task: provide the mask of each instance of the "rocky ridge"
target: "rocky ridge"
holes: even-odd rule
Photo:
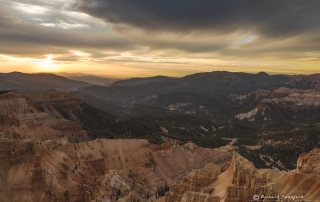
[[[0,201],[82,201],[86,202],[90,201],[131,201],[135,200],[146,201],[156,200],[158,188],[169,186],[175,181],[180,179],[193,169],[199,168],[209,163],[220,164],[231,160],[233,148],[229,147],[217,149],[205,149],[190,143],[182,146],[175,146],[169,143],[161,145],[154,145],[145,140],[111,140],[99,139],[92,141],[77,143],[70,143],[65,139],[36,141],[30,140],[18,140],[2,138],[0,142],[0,158],[3,163],[0,166]]]
[[[313,74],[311,75],[295,75],[288,77],[287,81],[285,82],[284,83],[291,86],[298,86],[303,88],[304,89],[308,89],[320,87],[320,74]]]
[[[316,174],[320,175],[320,149],[318,148],[316,148],[314,149],[308,153],[302,153],[299,157],[298,161],[297,162],[297,171],[300,173],[310,174],[311,173],[318,173]]]
[[[74,121],[67,120],[60,116],[51,116],[50,114],[43,111],[39,111],[36,107],[30,104],[28,96],[19,91],[15,91],[0,95],[0,137],[18,139],[40,139],[38,140],[58,139],[64,137],[68,138],[71,141],[79,141],[88,140],[87,132],[83,130],[81,125]]]
[[[312,151],[301,155],[298,161],[298,171],[281,172],[268,169],[256,169],[253,164],[241,156],[235,151],[232,158],[231,164],[218,165],[210,164],[201,169],[194,170],[186,176],[183,180],[175,182],[171,187],[164,199],[165,202],[207,202],[212,201],[216,202],[221,201],[229,202],[233,201],[238,202],[252,201],[254,195],[258,195],[261,201],[266,201],[270,200],[279,201],[289,201],[293,199],[289,197],[296,197],[294,201],[311,200],[320,200],[320,182],[319,167],[315,166],[311,166],[314,169],[309,169],[310,165],[318,165],[320,161],[318,157],[319,150],[315,149]],[[274,199],[266,198],[266,196],[279,197]],[[193,185],[197,185],[195,188]]]
[[[211,193],[213,192],[214,188],[205,189],[203,193],[201,192],[201,188],[209,185],[218,178],[219,175],[223,172],[229,167],[229,162],[221,165],[209,164],[204,167],[204,168],[193,170],[181,180],[176,182],[171,186],[170,191],[166,196],[166,201],[206,201],[211,200]],[[219,200],[220,202],[220,197]]]
[[[315,116],[315,111],[320,111],[320,91],[317,89],[304,90],[284,88],[282,87],[272,92],[269,98],[261,100],[259,104],[251,111],[247,113],[242,113],[235,116],[234,118],[240,120],[247,120],[251,121],[258,120],[262,119],[267,120],[283,118],[290,119],[295,119],[303,117],[311,117],[311,118]]]

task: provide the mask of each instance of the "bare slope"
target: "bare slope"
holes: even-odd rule
[[[154,145],[145,140],[99,140],[79,143],[69,143],[64,139],[44,141],[38,144],[29,140],[22,141],[4,139],[0,140],[0,157],[2,161],[0,168],[0,201],[67,201],[89,201],[93,200],[100,201],[104,199],[112,201],[128,196],[144,201],[155,200],[158,187],[169,185],[174,181],[180,179],[193,169],[202,167],[209,163],[223,163],[231,160],[232,148],[205,149],[192,144],[177,146],[170,144]]]
[[[60,116],[51,116],[50,114],[40,111],[28,103],[28,96],[19,91],[14,91],[4,94],[0,95],[0,137],[8,138],[21,139],[37,139],[41,140],[50,139],[56,139],[64,137],[68,137],[70,141],[77,141],[88,140],[87,134],[77,122],[71,121],[64,118]]]

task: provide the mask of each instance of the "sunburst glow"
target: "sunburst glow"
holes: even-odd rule
[[[54,61],[52,59],[52,55],[46,55],[46,59],[43,60],[38,63],[40,67],[41,70],[44,71],[48,72],[52,72],[57,70],[58,65],[54,63]]]

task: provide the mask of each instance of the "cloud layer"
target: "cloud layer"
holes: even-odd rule
[[[47,57],[44,55],[52,55],[52,60],[57,63],[81,63],[83,69],[85,62],[90,61],[90,66],[94,64],[102,66],[108,64],[116,65],[127,70],[131,67],[135,72],[148,70],[185,72],[208,71],[217,69],[236,70],[245,67],[254,71],[260,71],[261,67],[269,67],[278,72],[308,68],[311,73],[319,65],[320,49],[320,25],[320,1],[284,0],[280,1],[272,0],[265,1],[249,0],[192,0],[188,1],[178,0],[141,0],[137,1],[127,0],[58,0],[54,1],[40,0],[0,0],[0,60],[12,61],[16,58]]]
[[[320,17],[320,1],[283,0],[282,1],[272,0],[265,1],[247,0],[240,1],[236,0],[196,0],[198,1],[170,0],[143,0],[139,1],[123,0],[119,1],[109,0],[80,0],[80,4],[77,8],[91,15],[115,24],[125,24],[151,31],[186,32],[196,30],[206,31],[211,30],[226,33],[234,32],[238,30],[250,30],[258,32],[260,34],[281,37],[294,35],[312,30],[319,30],[318,24]]]

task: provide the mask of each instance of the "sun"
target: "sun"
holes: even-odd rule
[[[47,72],[53,72],[57,70],[58,66],[57,63],[56,65],[52,59],[52,55],[46,55],[46,59],[41,60],[38,64],[39,65],[41,70]]]

